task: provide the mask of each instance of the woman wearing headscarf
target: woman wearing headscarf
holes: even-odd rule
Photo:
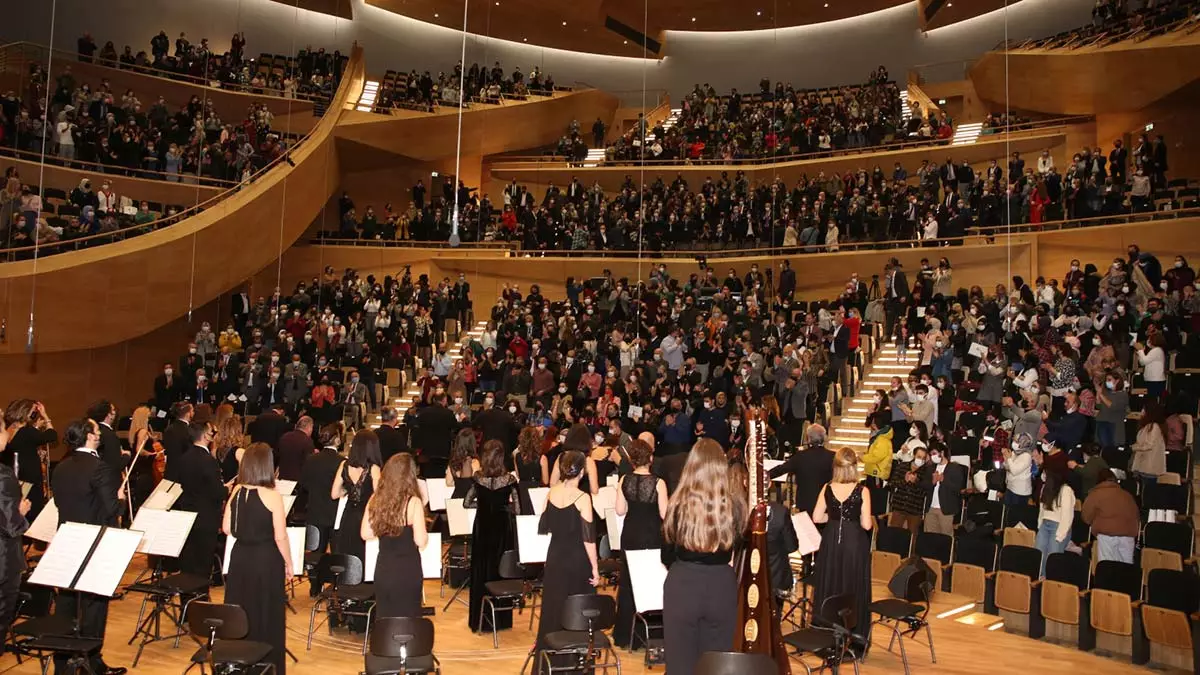
[[[1032,495],[1033,490],[1032,481],[1032,467],[1033,461],[1031,453],[1035,446],[1034,437],[1029,434],[1017,433],[1010,447],[1003,450],[1003,467],[1006,471],[1005,482],[1006,487],[1004,502],[1010,505],[1022,505],[1027,504]]]

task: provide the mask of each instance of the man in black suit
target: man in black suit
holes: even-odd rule
[[[457,326],[458,334],[455,339],[464,331],[470,329],[469,321],[471,314],[470,284],[466,279],[465,274],[460,273],[457,281],[454,285],[452,291],[453,306],[457,314]]]
[[[1121,186],[1125,184],[1126,178],[1128,151],[1124,148],[1122,139],[1116,139],[1113,144],[1113,149],[1109,154],[1109,169],[1114,185]]]
[[[481,432],[483,442],[494,440],[500,441],[506,449],[515,449],[517,436],[520,430],[520,426],[513,414],[503,407],[494,405],[481,410],[472,420],[472,426]],[[506,465],[512,461],[511,452],[507,452],[508,459]]]
[[[194,413],[194,407],[189,402],[177,402],[172,407],[172,420],[164,430],[162,440],[166,462],[164,478],[178,483],[181,469],[179,459],[191,446],[189,427]]]
[[[458,429],[459,424],[454,414],[447,408],[447,398],[444,393],[434,397],[432,404],[421,409],[416,417],[414,432],[414,444],[420,455],[421,476],[425,478],[437,478],[444,477],[454,436]]]
[[[768,507],[767,531],[768,557],[771,587],[777,599],[775,606],[778,620],[784,604],[782,599],[790,597],[794,582],[789,560],[789,555],[799,549],[798,537],[793,525],[788,508],[782,504],[771,502]]]
[[[781,464],[770,471],[770,478],[791,474],[795,483],[796,493],[795,505],[797,509],[805,511],[811,516],[822,487],[832,479],[834,453],[824,446],[826,435],[824,427],[818,424],[813,424],[808,428],[807,447],[794,453]]]
[[[238,332],[244,332],[251,309],[248,293],[243,290],[233,294],[231,305],[231,314]]]
[[[786,260],[781,263],[781,269],[779,278],[778,295],[779,302],[785,305],[790,305],[793,299],[796,287],[796,276],[795,272],[791,267],[789,261]]]
[[[155,394],[154,401],[155,407],[160,410],[167,410],[180,399],[181,383],[175,373],[174,366],[170,363],[165,363],[163,369],[163,373],[156,377],[154,385]]]
[[[110,402],[106,400],[102,400],[90,406],[87,417],[98,424],[101,436],[101,440],[98,452],[100,458],[105,465],[119,476],[130,453],[122,449],[121,443],[113,427],[117,417],[116,407]]]
[[[273,406],[263,414],[259,415],[249,424],[248,429],[251,439],[251,443],[267,443],[278,453],[280,440],[285,433],[289,431],[290,425],[284,413],[285,407],[282,403]]]
[[[217,460],[212,456],[209,448],[215,432],[211,424],[204,422],[193,422],[188,428],[192,445],[179,458],[180,472],[179,481],[182,493],[172,510],[196,512],[197,517],[178,558],[180,571],[209,579],[218,547],[224,502],[227,495]]]
[[[901,264],[896,257],[890,259],[888,268],[886,270],[885,305],[886,321],[885,334],[892,330],[899,315],[903,313],[911,293],[909,285]]]
[[[318,440],[322,448],[304,463],[297,489],[299,493],[298,500],[303,502],[307,525],[317,528],[319,535],[319,544],[316,550],[323,553],[326,549],[336,517],[337,503],[331,496],[331,488],[342,458],[338,450],[341,439],[341,426],[337,423],[324,425],[320,430]],[[310,595],[315,597],[320,591],[320,586],[313,577]]]
[[[399,424],[399,420],[396,409],[386,406],[381,409],[381,425],[376,431],[379,440],[381,457],[384,464],[394,455],[408,451],[408,443],[406,431],[397,428]]]
[[[70,423],[63,440],[73,449],[56,467],[52,476],[51,485],[59,515],[58,525],[68,522],[105,526],[113,526],[120,511],[120,502],[126,497],[119,475],[105,467],[98,452],[101,442],[100,426],[89,418]],[[56,615],[74,621],[77,616],[82,618],[79,627],[81,636],[104,640],[109,598],[88,593],[66,593],[59,594],[55,609]],[[106,666],[99,650],[91,656],[91,670],[98,675],[121,675],[126,672],[126,668],[111,668]],[[54,657],[56,675],[65,675],[69,672],[66,653]]]
[[[302,416],[296,423],[295,428],[284,433],[279,440],[279,448],[277,454],[278,477],[284,480],[299,481],[302,474],[302,468],[305,463],[315,451],[312,435],[314,423],[312,417]]]
[[[924,521],[924,530],[928,532],[954,536],[954,516],[961,512],[962,500],[961,492],[966,488],[968,473],[966,467],[950,461],[949,455],[938,450],[932,450],[929,454],[929,462],[923,469],[920,477],[921,483],[927,495],[927,509]]]
[[[829,371],[826,381],[835,383],[839,381],[843,370],[850,353],[850,328],[844,325],[845,309],[843,308],[835,312],[833,318],[833,325],[830,337],[829,355],[830,361]]]

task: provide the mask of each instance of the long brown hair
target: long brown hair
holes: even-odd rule
[[[748,511],[748,495],[743,491],[731,490],[728,464],[724,451],[718,443],[710,439],[700,439],[690,451],[677,489],[670,497],[663,525],[663,534],[667,542],[688,550],[704,553],[728,550],[732,548],[745,527]]]
[[[504,453],[505,451],[503,443],[496,439],[492,439],[484,443],[479,459],[480,465],[480,474],[486,478],[495,478],[505,474],[506,470],[504,460]]]
[[[518,440],[518,450],[520,459],[526,463],[533,463],[538,461],[542,454],[542,436],[539,428],[534,426],[526,426],[520,432]]]
[[[215,426],[215,435],[213,443],[214,453],[218,460],[223,460],[228,451],[241,447],[246,443],[246,437],[243,431],[243,426],[240,418],[235,414],[231,416],[222,418]]]
[[[388,460],[383,467],[379,484],[372,498],[369,517],[372,530],[379,537],[399,535],[403,528],[409,525],[407,514],[408,505],[413,497],[420,497],[415,460],[410,453],[403,452],[395,455]]]
[[[237,481],[239,485],[271,488],[275,487],[275,471],[273,453],[271,446],[265,443],[260,442],[251,444],[246,450],[239,466]]]

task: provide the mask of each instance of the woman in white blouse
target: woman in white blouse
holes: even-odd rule
[[[495,324],[493,321],[488,321],[482,335],[481,334],[480,342],[484,350],[496,348],[496,342],[497,332]]]
[[[1148,396],[1152,398],[1161,398],[1165,392],[1166,384],[1166,376],[1165,372],[1166,356],[1163,337],[1158,332],[1149,336],[1145,345],[1139,343],[1135,345],[1137,359],[1143,370],[1143,376]]]
[[[1042,554],[1040,576],[1044,576],[1047,558],[1052,554],[1063,552],[1070,541],[1076,501],[1074,492],[1057,471],[1046,471],[1039,505],[1038,526],[1036,537],[1036,547]]]
[[[1034,445],[1034,439],[1028,434],[1020,434],[1014,438],[1010,448],[1005,448],[1002,452],[1004,458],[1003,465],[1006,471],[1006,486],[1004,502],[1010,505],[1026,505],[1032,494],[1032,477],[1031,473],[1032,461],[1031,451]]]

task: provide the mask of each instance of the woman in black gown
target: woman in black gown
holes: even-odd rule
[[[563,630],[562,612],[566,599],[572,595],[594,593],[599,578],[593,507],[590,495],[580,490],[579,483],[585,467],[585,456],[577,451],[567,450],[559,458],[559,472],[561,482],[551,487],[548,494],[546,507],[539,522],[539,533],[551,535],[544,572],[542,609],[538,626],[537,647],[542,645],[547,634]],[[540,673],[541,661],[537,665]]]
[[[355,556],[361,561],[365,561],[365,543],[361,535],[361,523],[368,503],[380,478],[381,455],[378,437],[374,431],[366,429],[355,434],[348,459],[342,462],[335,477],[331,490],[331,499],[338,500],[346,496],[346,503],[339,527],[334,538],[333,549],[335,553]]]
[[[515,527],[513,516],[517,508],[517,480],[505,470],[503,445],[500,441],[492,440],[484,444],[480,457],[480,471],[473,476],[473,484],[468,491],[465,501],[465,507],[477,509],[471,540],[471,582],[469,598],[468,625],[473,632],[481,631],[480,612],[482,598],[486,592],[485,586],[488,582],[501,579],[498,569],[503,552],[515,549]],[[510,628],[512,624],[512,612],[497,612],[496,629]]]
[[[447,467],[445,478],[447,487],[452,488],[451,499],[463,499],[473,482],[472,477],[479,469],[479,461],[477,457],[477,443],[474,429],[464,428],[456,436]]]
[[[616,514],[625,517],[620,539],[622,565],[617,596],[617,617],[613,632],[614,644],[625,648],[630,644],[635,610],[628,565],[623,553],[630,550],[662,548],[662,536],[661,529],[668,502],[666,483],[651,473],[653,451],[644,441],[636,440],[630,446],[628,454],[634,470],[620,479],[618,486],[616,504]]]
[[[549,483],[548,461],[541,451],[543,442],[540,427],[526,426],[521,431],[518,438],[518,447],[513,454],[514,463],[519,482],[520,513],[524,515],[534,515],[528,489],[543,487]]]
[[[366,516],[362,520],[361,535],[364,540],[379,538],[379,547],[374,584],[376,603],[375,617],[421,617],[423,597],[423,575],[420,553],[428,543],[424,507],[419,490],[416,465],[410,453],[398,453],[389,459],[382,470],[378,488],[367,505]]]
[[[813,603],[814,611],[818,613],[825,599],[838,594],[852,594],[856,602],[856,625],[852,630],[862,641],[856,640],[856,648],[861,649],[869,643],[871,587],[870,534],[873,524],[870,495],[858,481],[857,460],[855,453],[850,448],[843,448],[835,454],[832,481],[822,489],[813,513],[813,523],[828,523],[823,531],[820,547],[817,553]]]
[[[669,569],[664,587],[663,624],[668,674],[693,673],[700,655],[707,651],[726,651],[730,649],[737,631],[737,577],[729,562],[744,533],[748,515],[747,494],[740,490],[733,490],[729,478],[728,462],[724,450],[712,439],[700,439],[688,454],[678,486],[671,496],[664,519],[662,561]]]
[[[225,578],[225,603],[239,605],[247,614],[249,629],[246,639],[269,644],[273,647],[270,658],[277,673],[284,674],[286,665],[286,604],[285,577],[293,570],[286,530],[286,516],[281,495],[275,488],[272,447],[264,443],[255,443],[245,451],[237,479],[237,484],[224,512],[223,531],[237,539],[230,554],[229,571]]]

